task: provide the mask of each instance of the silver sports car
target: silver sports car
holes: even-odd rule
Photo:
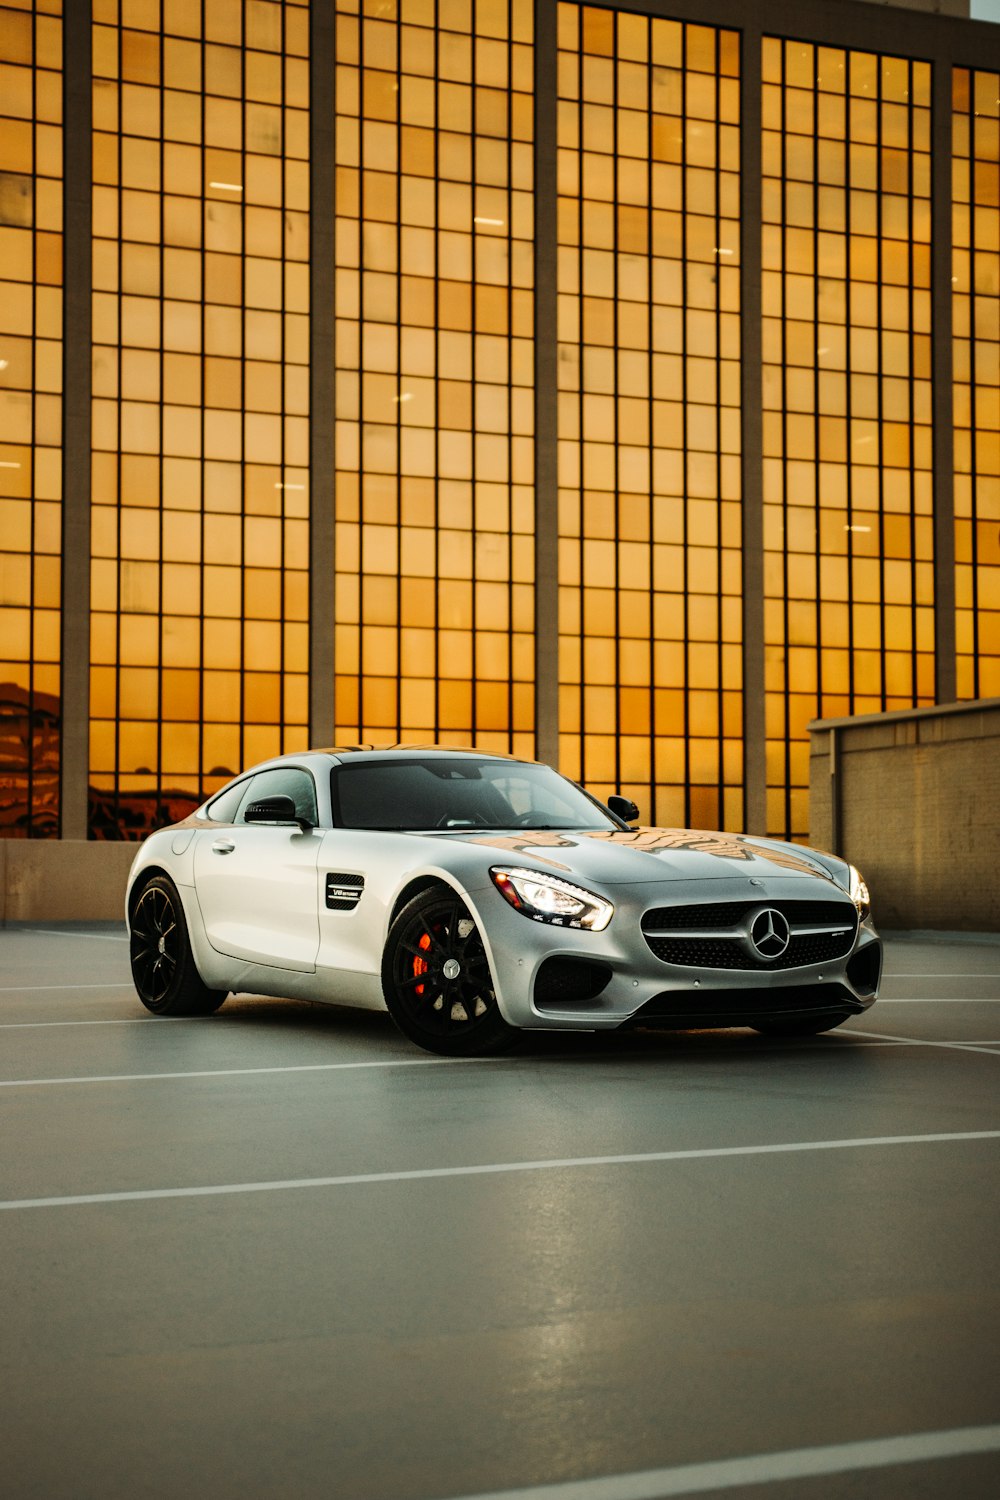
[[[131,870],[126,897],[133,977],[142,1004],[158,1015],[206,1014],[217,1009],[230,991],[290,997],[387,1010],[404,1034],[425,1049],[448,1055],[484,1054],[507,1048],[526,1030],[602,1030],[629,1026],[687,1028],[745,1026],[780,1036],[818,1034],[867,1009],[878,993],[883,948],[871,920],[868,889],[857,870],[837,857],[777,841],[729,834],[630,826],[639,811],[622,796],[603,804],[546,765],[472,750],[393,746],[313,751],[272,760],[240,775],[183,822],[156,832],[141,845]]]

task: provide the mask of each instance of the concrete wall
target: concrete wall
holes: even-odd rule
[[[138,843],[7,839],[0,839],[0,921],[124,920],[124,892],[129,869],[139,847]]]
[[[811,723],[810,804],[811,843],[845,856],[861,869],[871,888],[875,923],[886,927],[1000,932],[1000,698],[910,711]]]

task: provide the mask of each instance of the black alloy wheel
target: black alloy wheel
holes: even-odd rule
[[[500,1014],[484,945],[474,920],[459,896],[449,889],[438,887],[418,894],[403,909],[392,924],[383,957],[382,980],[386,1005],[395,1023],[408,1038],[429,1051],[448,1056],[477,1056],[506,1050],[516,1042],[519,1033]]]
[[[194,961],[181,902],[173,883],[164,876],[155,876],[143,887],[131,914],[130,956],[133,979],[139,998],[147,1009],[157,1015],[186,1016],[212,1014],[224,1002],[227,992],[209,989],[203,982]]]

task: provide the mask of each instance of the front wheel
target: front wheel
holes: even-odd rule
[[[781,1019],[756,1023],[752,1028],[764,1035],[779,1038],[784,1037],[791,1038],[812,1036],[834,1029],[848,1019],[848,1016],[827,1014],[818,1016]]]
[[[143,888],[133,910],[131,920],[130,956],[133,979],[139,998],[147,1009],[160,1016],[188,1016],[212,1014],[226,999],[227,992],[209,989],[203,982],[195,964],[180,898],[172,882],[164,876],[154,876]]]
[[[448,1056],[483,1056],[509,1049],[519,1036],[500,1014],[485,948],[474,920],[457,893],[440,887],[419,894],[408,903],[392,923],[383,956],[382,985],[388,1011],[403,1034],[426,1050]]]

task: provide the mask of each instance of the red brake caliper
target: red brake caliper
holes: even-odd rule
[[[423,957],[413,956],[413,973],[415,977],[427,973],[429,969],[429,965]],[[427,952],[431,946],[431,937],[425,932],[418,941],[418,947]],[[415,988],[416,995],[422,995],[424,991],[424,984],[418,984]]]

